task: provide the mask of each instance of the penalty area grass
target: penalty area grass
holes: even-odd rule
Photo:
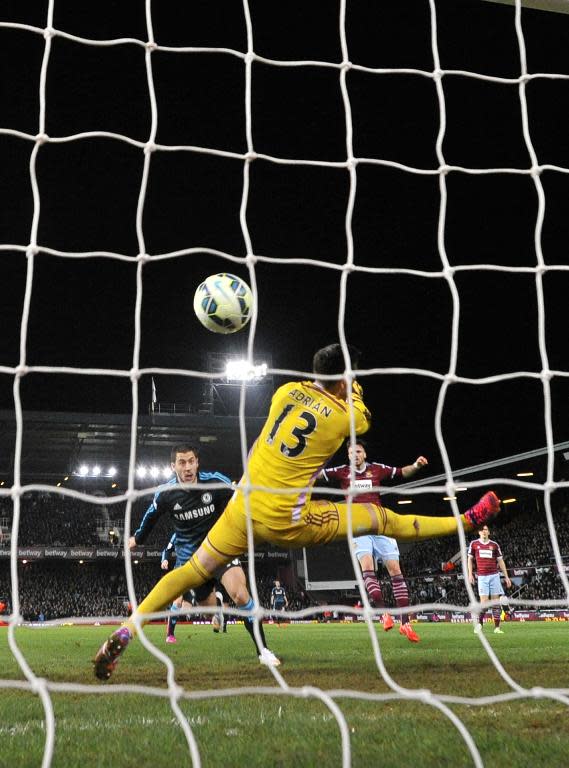
[[[269,647],[283,660],[279,670],[287,686],[301,696],[283,695],[271,671],[259,664],[250,638],[241,624],[230,625],[227,634],[213,634],[210,625],[178,625],[176,645],[165,645],[163,625],[147,627],[147,635],[175,664],[177,682],[187,693],[259,686],[275,689],[270,692],[178,700],[196,738],[204,768],[329,767],[342,766],[341,733],[333,713],[311,690],[335,691],[334,700],[347,721],[353,766],[452,768],[474,765],[459,731],[444,713],[428,702],[390,697],[384,700],[363,700],[354,693],[390,694],[390,689],[377,670],[368,628],[361,623],[264,625]],[[109,632],[109,627],[73,626],[16,629],[16,642],[34,673],[50,683],[72,682],[90,686],[87,692],[49,691],[56,722],[53,768],[81,768],[191,765],[187,741],[167,698],[136,693],[111,692],[120,683],[166,688],[165,667],[136,640],[128,647],[109,684],[95,680],[90,660]],[[569,751],[569,642],[569,624],[553,622],[505,623],[503,635],[494,635],[490,624],[483,630],[508,675],[522,688],[549,688],[558,691],[558,699],[530,697],[475,705],[444,702],[468,729],[481,754],[485,767],[538,768],[566,764]],[[374,625],[386,670],[397,686],[471,698],[506,694],[512,690],[495,668],[469,624],[416,624],[422,642],[413,645],[395,629],[385,634],[380,625]],[[41,698],[28,691],[3,686],[0,690],[0,766],[40,766],[46,733]],[[9,647],[6,628],[0,628],[0,681],[25,679]]]

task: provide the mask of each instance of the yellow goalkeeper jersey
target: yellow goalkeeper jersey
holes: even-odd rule
[[[350,434],[350,409],[348,403],[335,397],[313,381],[289,383],[280,387],[273,396],[269,414],[261,433],[251,450],[248,461],[248,479],[250,484],[280,490],[251,492],[250,504],[252,519],[264,522],[269,528],[283,528],[300,519],[302,509],[309,499],[311,489],[319,472]],[[362,399],[359,386],[355,385],[352,397],[356,435],[363,434],[370,428],[371,416]],[[231,502],[245,511],[245,495],[239,488]],[[247,482],[245,474],[239,486]]]

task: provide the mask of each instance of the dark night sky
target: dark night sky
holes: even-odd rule
[[[299,257],[338,266],[346,261],[345,217],[350,179],[345,169],[255,161],[251,166],[247,222],[255,254],[278,260],[255,265],[259,296],[256,356],[271,355],[274,368],[309,370],[313,350],[338,338],[339,270],[289,261]],[[132,366],[137,265],[134,260],[64,258],[40,252],[36,257],[27,341],[27,364],[128,369]],[[93,138],[41,146],[36,164],[41,203],[38,244],[65,252],[109,251],[135,257],[138,252],[135,218],[143,165],[142,150],[115,139]],[[201,245],[243,257],[246,251],[239,220],[243,180],[243,160],[197,153],[157,151],[152,156],[143,222],[146,251],[152,256]],[[356,272],[348,280],[345,328],[348,341],[364,350],[363,368],[405,367],[447,372],[450,359],[452,299],[444,279]],[[104,129],[146,142],[151,127],[143,47],[130,44],[102,48],[55,37],[47,71],[46,132],[51,138]],[[237,153],[246,152],[244,61],[224,53],[194,54],[156,51],[151,57],[158,110],[157,144],[199,146]],[[346,159],[344,111],[337,68],[279,67],[254,61],[252,76],[252,132],[255,151],[278,157],[338,162]],[[440,198],[438,177],[367,163],[359,164],[353,221],[354,259],[357,266],[441,270],[437,233]],[[476,270],[455,273],[461,311],[457,375],[476,378],[519,371],[540,372],[535,275]],[[453,266],[487,263],[510,267],[535,267],[536,188],[529,176],[506,174],[474,175],[449,173],[445,252]],[[247,277],[246,267],[201,252],[146,264],[143,270],[140,366],[204,370],[206,351],[235,353],[246,349],[247,333],[219,338],[200,327],[191,310],[194,288],[208,274],[226,269]],[[374,74],[353,70],[347,74],[355,157],[390,160],[423,169],[435,169],[439,108],[433,79],[414,74]],[[454,384],[449,390],[443,420],[444,437],[455,468],[545,446],[543,385],[536,379],[518,378],[485,385]],[[443,79],[447,118],[443,151],[447,164],[476,168],[505,167],[528,169],[530,161],[523,137],[518,86],[448,74]],[[376,419],[370,438],[374,458],[404,464],[423,452],[430,457],[433,473],[442,468],[433,426],[440,381],[423,375],[375,375],[362,380]],[[440,68],[513,78],[521,74],[513,8],[475,0],[436,0]],[[428,1],[385,3],[361,0],[347,3],[346,34],[351,63],[369,67],[433,69]],[[337,1],[250,2],[256,55],[272,59],[341,62]],[[247,39],[241,2],[153,2],[153,35],[160,46],[214,46],[246,51]],[[45,40],[37,33],[0,27],[1,128],[37,134],[40,72]],[[23,408],[125,413],[132,409],[130,382],[124,378],[34,373],[22,379]],[[33,141],[0,131],[0,244],[28,244],[34,210],[28,167]],[[529,131],[540,163],[569,168],[569,80],[539,79],[528,82]],[[83,2],[56,0],[53,26],[70,34],[96,40],[126,37],[147,40],[143,0]],[[24,253],[4,248],[0,359],[0,408],[13,408],[11,368],[17,365],[27,264]],[[529,73],[569,73],[569,16],[524,10],[522,16]],[[546,265],[567,265],[569,175],[547,169],[541,176],[547,202],[541,242]],[[569,272],[556,269],[543,275],[549,368],[567,371],[567,303]],[[555,377],[551,384],[554,441],[569,440],[569,378]],[[0,20],[46,27],[47,1],[2,2]],[[199,400],[201,383],[163,373],[155,376],[160,400]],[[150,400],[150,376],[141,379],[141,412]]]

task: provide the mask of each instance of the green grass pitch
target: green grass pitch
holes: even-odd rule
[[[209,626],[179,625],[177,645],[164,644],[164,626],[151,626],[146,633],[175,663],[178,684],[188,692],[260,686],[274,688],[274,693],[179,700],[195,734],[204,768],[300,766],[325,768],[342,764],[340,730],[330,710],[318,698],[281,695],[271,671],[259,665],[250,640],[242,625],[230,625],[227,634],[213,634]],[[186,740],[167,698],[129,693],[99,694],[122,683],[166,687],[165,667],[135,641],[127,650],[110,683],[102,684],[93,679],[90,659],[108,633],[108,627],[66,626],[37,629],[18,628],[17,643],[34,673],[52,683],[73,682],[90,686],[80,693],[51,690],[56,725],[53,768],[139,768],[143,766],[176,768],[192,765]],[[412,767],[471,766],[473,761],[457,729],[444,714],[428,703],[398,699],[363,701],[350,694],[334,697],[349,726],[352,766]],[[492,665],[469,624],[418,624],[422,642],[412,645],[394,629],[388,633],[375,626],[387,672],[399,686],[470,698],[509,693],[510,689]],[[367,627],[360,624],[295,624],[283,626],[265,625],[268,644],[283,660],[280,672],[289,688],[308,691],[312,685],[325,690],[389,694],[389,689],[377,671]],[[563,700],[528,698],[490,702],[483,705],[449,704],[451,709],[469,729],[486,765],[503,768],[560,766],[569,764],[569,708]],[[523,688],[556,688],[569,701],[569,623],[505,623],[503,635],[494,635],[489,624],[484,631],[507,673]],[[45,734],[42,705],[37,694],[12,688],[0,688],[0,767],[23,768],[41,765]],[[0,628],[0,680],[25,679],[8,647],[7,628]]]

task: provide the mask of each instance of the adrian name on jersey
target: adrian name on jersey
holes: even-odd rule
[[[327,418],[333,413],[331,407],[324,404],[321,398],[318,399],[310,396],[299,390],[293,389],[289,394],[295,401],[308,408],[313,411],[320,413]]]

